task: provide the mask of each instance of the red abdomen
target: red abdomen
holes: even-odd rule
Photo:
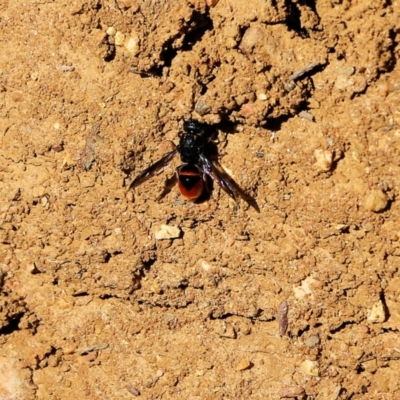
[[[195,200],[200,197],[203,192],[204,184],[202,174],[198,167],[189,163],[178,168],[178,186],[182,196],[188,200]]]

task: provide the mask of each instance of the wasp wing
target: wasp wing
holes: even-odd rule
[[[172,160],[178,153],[178,149],[177,148],[172,151],[168,153],[155,163],[138,175],[132,182],[129,187],[129,189],[133,189],[146,181],[152,177],[162,172],[169,164]]]
[[[212,161],[202,154],[200,157],[200,167],[204,173],[208,175],[221,186],[222,189],[233,199],[237,202],[241,198],[245,201],[258,212],[261,212],[255,200],[250,196],[245,193],[233,179],[228,174],[223,168],[216,160]]]

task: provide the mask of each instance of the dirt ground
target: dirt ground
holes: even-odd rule
[[[338,0],[245,0],[138,1],[134,0],[40,1],[4,0],[0,10],[0,399],[281,399],[400,399],[400,210],[398,201],[400,182],[400,9],[398,1]],[[127,188],[134,177],[177,144],[185,118],[206,122],[218,136],[217,145],[220,163],[248,195],[254,198],[260,212],[242,200],[237,204],[214,183],[209,198],[197,205],[183,200],[176,187],[158,203],[157,198],[180,161],[178,156],[166,171],[131,191]]]

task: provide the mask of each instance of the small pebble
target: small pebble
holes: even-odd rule
[[[204,376],[206,372],[206,370],[198,370],[195,372],[196,376]]]
[[[350,86],[354,86],[355,82],[353,78],[351,78],[355,71],[355,67],[346,66],[342,68],[340,68],[337,72],[337,77],[335,81],[335,89],[342,90],[352,87]]]
[[[107,35],[111,36],[115,36],[116,32],[117,32],[115,28],[116,27],[109,27],[106,31]]]
[[[117,31],[115,35],[115,45],[119,46],[123,46],[125,42],[125,35],[121,32]]]
[[[131,385],[127,385],[126,388],[129,392],[135,396],[140,396],[140,391],[138,389]]]
[[[310,113],[306,111],[302,111],[298,114],[300,118],[312,121],[315,121],[315,117]]]
[[[64,170],[69,168],[76,164],[76,162],[73,158],[71,154],[66,154],[66,155],[63,160],[62,165],[62,167]]]
[[[140,52],[139,39],[138,35],[136,34],[132,34],[131,37],[126,40],[124,45],[126,49],[131,55],[135,56]]]
[[[285,82],[284,86],[286,91],[290,92],[291,91],[295,89],[297,87],[294,81],[290,80],[290,81]]]
[[[236,369],[238,371],[243,371],[251,367],[251,362],[250,361],[246,359],[243,359],[237,364]]]
[[[195,112],[202,116],[211,112],[211,106],[205,103],[203,99],[202,98],[198,98],[200,99],[196,102],[195,108]]]
[[[336,400],[338,399],[340,394],[342,390],[342,387],[340,386],[336,386],[333,391],[333,393],[330,399],[331,400]]]
[[[128,191],[126,194],[126,199],[128,203],[132,203],[134,200],[134,198],[133,191]]]
[[[300,370],[306,374],[312,376],[319,376],[319,367],[318,362],[309,360],[305,360],[301,363],[300,368]]]
[[[257,96],[258,99],[262,101],[266,101],[268,98],[268,96],[264,93],[259,93]]]
[[[66,354],[72,354],[76,352],[76,345],[72,344],[67,344],[69,345],[65,345],[67,346],[63,348],[63,353]]]
[[[235,48],[237,43],[235,39],[231,37],[228,37],[225,42],[225,46],[229,49],[231,49]]]
[[[368,318],[367,318],[369,322],[376,323],[381,323],[385,321],[386,320],[386,316],[385,307],[382,301],[379,301],[373,305],[369,313]]]
[[[236,332],[234,327],[230,324],[224,324],[223,328],[222,326],[222,331],[219,333],[221,337],[224,337],[234,339],[236,338]]]
[[[250,26],[245,32],[239,47],[241,51],[247,55],[251,54],[256,46],[263,42],[264,38],[264,33],[263,29],[257,26]]]
[[[165,373],[161,370],[157,370],[156,374],[157,378],[159,378],[163,376],[164,374]]]
[[[388,204],[388,198],[386,194],[380,190],[372,190],[367,196],[364,203],[365,207],[368,211],[379,212],[383,211],[387,206]]]
[[[150,285],[150,288],[151,292],[157,294],[161,294],[162,290],[159,284],[155,281]]]
[[[318,334],[313,334],[315,335],[311,335],[306,339],[305,344],[308,348],[312,348],[316,346],[320,343],[320,338]]]
[[[354,74],[355,72],[355,68],[350,66],[347,66],[343,67],[338,70],[338,74],[345,76],[350,76]]]
[[[207,261],[203,260],[200,260],[200,264],[204,271],[209,272],[213,269],[212,265],[210,265]]]
[[[285,387],[280,390],[279,394],[280,398],[296,398],[300,397],[301,398],[305,395],[305,391],[304,388],[296,386],[292,387]]]
[[[96,351],[89,352],[86,356],[86,359],[90,362],[92,362],[96,360],[98,356],[98,351],[94,350]]]
[[[170,239],[179,238],[181,234],[181,230],[176,226],[162,225],[160,229],[155,233],[155,239],[158,240]]]
[[[246,117],[248,117],[254,113],[254,104],[252,103],[245,103],[247,104],[243,104],[241,108],[241,113]]]
[[[293,288],[295,297],[299,299],[302,299],[308,297],[313,297],[312,286],[316,281],[311,277],[308,277],[301,282],[301,286],[294,286]]]
[[[206,3],[208,7],[215,7],[219,1],[220,0],[206,0]]]
[[[373,224],[369,222],[365,222],[363,223],[362,224],[362,228],[365,232],[369,232],[373,230],[374,228]]]
[[[316,159],[315,167],[321,172],[326,172],[330,170],[332,166],[333,160],[333,152],[331,151],[320,149],[316,149],[314,152],[314,156]]]

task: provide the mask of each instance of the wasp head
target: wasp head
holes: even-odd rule
[[[183,126],[184,131],[188,134],[191,135],[203,135],[205,130],[205,124],[203,124],[195,120],[191,119],[184,121]]]

